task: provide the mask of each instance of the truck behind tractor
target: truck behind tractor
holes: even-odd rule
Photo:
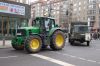
[[[51,18],[43,17],[38,17],[34,19],[32,23],[32,27],[21,27],[16,30],[18,31],[14,30],[13,31],[13,32],[15,36],[12,40],[12,47],[17,50],[21,50],[25,49],[26,51],[30,53],[34,53],[38,52],[43,48],[47,48],[45,47],[49,46],[54,50],[60,50],[64,47],[65,43],[65,37],[63,31],[55,24],[55,20]]]
[[[75,45],[76,43],[74,42],[78,42],[82,43],[86,42],[88,47],[90,44],[91,39],[91,35],[90,32],[89,27],[86,22],[73,22],[70,24],[69,33],[69,42],[71,45]]]

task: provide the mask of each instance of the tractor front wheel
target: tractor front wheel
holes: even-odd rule
[[[58,30],[59,31],[55,31],[53,35],[51,37],[51,42],[50,47],[54,50],[60,50],[64,47],[65,43],[65,37],[62,31]]]
[[[42,46],[42,41],[40,37],[36,35],[31,35],[33,36],[28,37],[25,42],[25,48],[28,53],[34,53],[39,52]]]
[[[17,50],[24,50],[24,45],[19,46],[15,45],[12,44],[12,47]]]

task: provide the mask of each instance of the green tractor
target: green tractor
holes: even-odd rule
[[[27,52],[31,53],[35,53],[38,52],[42,49],[46,48],[48,46],[54,50],[60,50],[64,47],[65,43],[65,37],[63,31],[58,27],[59,26],[55,24],[55,20],[51,18],[43,17],[38,17],[34,19],[32,23],[32,27],[21,27],[17,29],[17,31],[14,30],[13,32],[15,36],[12,40],[12,47],[17,50],[24,50],[24,48]]]

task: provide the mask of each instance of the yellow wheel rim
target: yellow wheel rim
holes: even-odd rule
[[[39,47],[40,42],[39,41],[38,39],[33,39],[32,41],[31,39],[30,45],[31,49],[38,49]]]
[[[61,34],[58,34],[56,37],[56,44],[59,48],[60,47],[62,46],[64,42],[64,38],[63,37]]]

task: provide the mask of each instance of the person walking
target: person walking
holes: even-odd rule
[[[100,32],[98,32],[98,38],[100,41]]]
[[[93,36],[93,40],[94,38],[96,41],[97,37],[97,32],[94,32]]]

